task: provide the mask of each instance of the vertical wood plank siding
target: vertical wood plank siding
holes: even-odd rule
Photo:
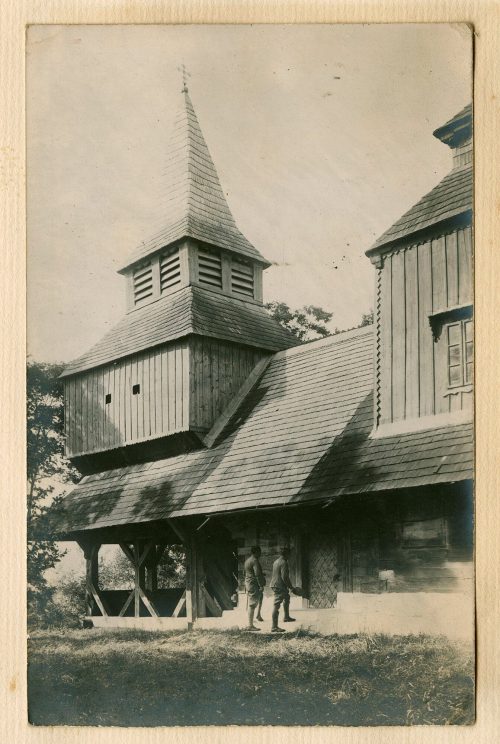
[[[68,455],[85,454],[186,430],[190,427],[207,431],[215,421],[257,363],[266,354],[256,350],[202,337],[182,341],[128,358],[112,365],[83,373],[70,378],[65,382],[66,448]],[[140,385],[140,393],[133,395],[133,385]],[[106,404],[106,396],[110,393],[111,401]]]
[[[188,342],[184,340],[170,346],[146,352],[105,367],[99,368],[68,378],[65,382],[65,418],[66,450],[68,455],[89,453],[189,429],[189,393],[190,387]],[[132,387],[140,384],[140,393],[133,396]],[[111,401],[106,404],[106,395],[111,395]]]
[[[208,430],[222,412],[229,401],[236,393],[259,360],[266,354],[257,350],[239,346],[204,337],[197,337],[191,340],[190,349],[191,358],[190,363],[190,427]]]
[[[405,355],[406,347],[405,278],[405,251],[401,252],[392,255],[392,361],[393,399],[392,404],[394,421],[400,420],[405,417],[405,386],[406,372]]]
[[[434,342],[429,320],[429,314],[472,302],[472,243],[471,228],[467,227],[419,244],[406,247],[385,257],[382,270],[379,314],[380,320],[380,360],[379,377],[380,423],[384,423],[468,408],[471,404],[471,394],[462,393],[451,396],[447,394],[447,349],[445,343]]]

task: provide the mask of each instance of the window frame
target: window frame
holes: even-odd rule
[[[474,330],[472,317],[467,319],[457,319],[446,323],[445,328],[446,333],[447,363],[447,385],[448,389],[452,389],[461,388],[473,384],[474,359]],[[459,369],[459,379],[456,381],[452,381],[451,369]],[[459,337],[451,342],[450,338],[452,329],[458,328]],[[452,354],[451,349],[457,349],[457,361],[452,364]],[[472,350],[469,356],[469,349]]]

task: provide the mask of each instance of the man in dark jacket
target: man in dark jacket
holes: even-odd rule
[[[296,618],[292,618],[289,613],[290,597],[289,589],[295,594],[296,592],[290,580],[288,558],[291,550],[287,547],[283,547],[278,558],[273,564],[272,578],[270,585],[274,592],[274,604],[272,616],[272,627],[271,632],[285,632],[278,625],[279,610],[282,602],[284,610],[284,622],[294,622]]]
[[[245,562],[244,566],[245,584],[248,602],[248,625],[246,629],[250,631],[259,631],[260,629],[253,624],[255,611],[261,600],[265,581],[264,576],[260,562],[261,550],[258,546],[251,547],[251,555]]]

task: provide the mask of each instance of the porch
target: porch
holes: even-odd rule
[[[221,629],[242,628],[247,625],[243,567],[253,544],[262,547],[261,563],[267,578],[263,608],[263,631],[271,630],[272,594],[269,585],[272,566],[282,544],[291,547],[290,574],[293,585],[302,587],[304,598],[292,597],[291,611],[297,622],[283,626],[288,632],[301,628],[326,634],[370,632],[393,634],[427,633],[455,638],[473,638],[473,570],[470,534],[470,493],[456,487],[395,494],[345,499],[335,504],[301,506],[264,513],[256,512],[122,526],[77,537],[85,553],[87,565],[87,609],[85,623],[97,627],[125,627],[157,629]],[[99,585],[98,558],[100,544],[117,543],[134,568],[134,586],[127,591],[110,591]],[[186,578],[184,587],[160,588],[157,579],[158,564],[165,548],[176,543],[184,546]]]
[[[336,608],[317,609],[303,606],[299,598],[291,598],[291,612],[296,622],[280,625],[288,632],[292,633],[303,630],[329,635],[335,634],[346,635],[365,632],[392,635],[416,635],[423,634],[447,637],[452,640],[469,641],[473,638],[474,604],[470,594],[428,593],[423,592],[415,593],[377,595],[338,593]],[[187,617],[138,617],[94,616],[85,618],[86,624],[98,628],[129,628],[156,631],[187,630],[191,628],[197,630],[241,630],[247,626],[246,607],[246,595],[242,594],[237,606],[232,610],[224,611],[220,617],[201,617],[189,625]],[[264,597],[262,612],[265,621],[257,624],[263,632],[271,632],[272,596]]]

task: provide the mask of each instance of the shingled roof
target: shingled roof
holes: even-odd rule
[[[168,459],[131,466],[87,476],[63,501],[63,514],[57,528],[58,534],[62,535],[83,530],[197,514],[204,515],[256,508],[286,506],[304,502],[333,499],[340,496],[465,480],[473,475],[472,425],[465,424],[379,438],[370,438],[373,425],[373,370],[372,327],[366,327],[276,354],[257,386],[251,391],[212,449],[204,449]]]
[[[175,119],[164,176],[168,192],[162,216],[162,227],[154,234],[137,247],[121,271],[154,252],[183,237],[189,237],[224,248],[260,262],[266,266],[271,265],[238,229],[223,192],[217,172],[204,138],[188,92],[184,88],[182,104]]]
[[[382,247],[400,240],[412,234],[454,217],[472,210],[473,202],[473,173],[472,164],[470,163],[453,170],[433,189],[391,226],[388,230],[384,232],[367,252],[368,256]]]
[[[369,256],[375,253],[379,253],[382,248],[390,248],[393,244],[421,231],[462,215],[471,218],[473,206],[473,168],[471,162],[452,169],[442,180],[442,181],[413,206],[387,230],[382,234],[367,252]],[[469,104],[432,134],[453,148],[470,141],[472,134],[472,106]]]
[[[67,365],[61,377],[71,375],[192,334],[211,337],[272,351],[282,350],[297,344],[297,339],[279,325],[261,305],[216,293],[197,286],[189,286],[125,315],[120,322],[86,353]]]
[[[447,144],[451,147],[455,147],[472,137],[472,104],[468,104],[463,109],[444,124],[436,129],[433,133],[434,136]]]

